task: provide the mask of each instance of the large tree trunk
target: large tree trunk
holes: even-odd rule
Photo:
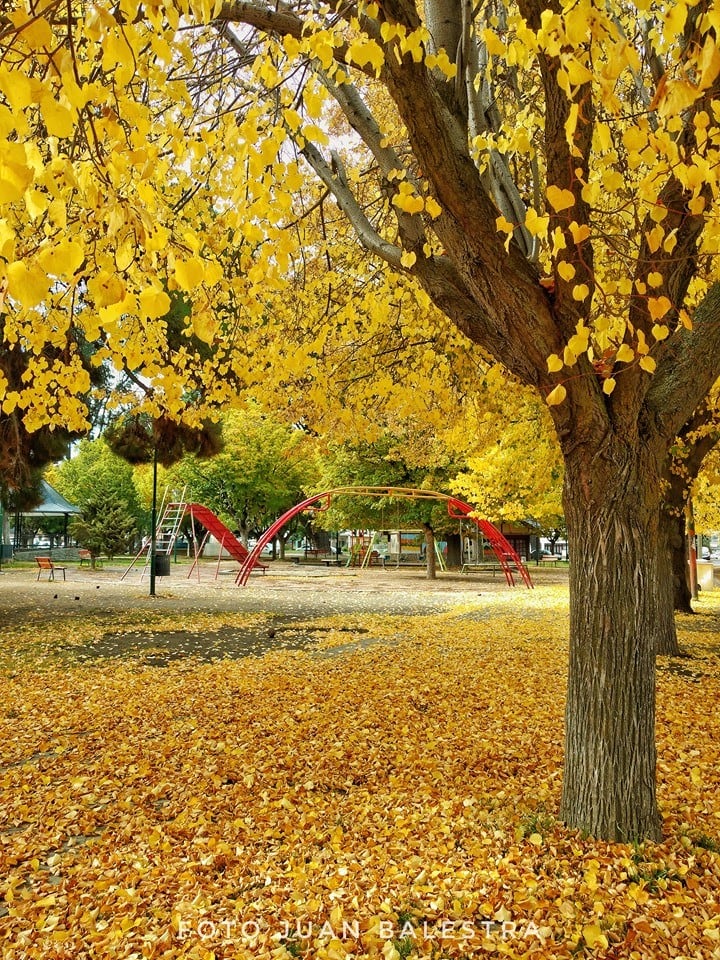
[[[580,447],[566,454],[565,507],[570,549],[570,655],[566,717],[565,766],[561,814],[569,826],[606,839],[629,842],[639,838],[659,839],[661,831],[655,793],[655,630],[658,618],[669,614],[670,591],[660,587],[658,572],[659,522],[659,458],[646,450],[639,456],[616,440],[608,441],[601,453]]]
[[[685,520],[684,515],[678,518],[674,516],[670,537],[670,559],[672,571],[674,594],[674,610],[690,614],[694,613],[691,603],[692,598],[689,579],[689,561],[688,540],[685,530]]]

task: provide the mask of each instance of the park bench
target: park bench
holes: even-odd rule
[[[64,581],[66,578],[66,568],[63,566],[59,566],[54,563],[50,557],[35,557],[38,568],[38,573],[37,580],[39,580],[43,571],[48,571],[48,580],[55,580],[55,572],[62,572]]]
[[[92,554],[90,550],[86,549],[81,549],[78,551],[81,568],[85,562],[89,565],[92,566]],[[101,567],[103,562],[101,558],[95,557],[95,567]]]
[[[539,558],[541,564],[547,564],[552,563],[554,567],[558,565],[557,564],[561,559],[561,557],[557,555],[544,555]]]
[[[467,562],[462,565],[461,572],[463,574],[470,571],[491,571],[494,579],[496,572],[501,571],[502,568],[499,563],[490,561],[478,562]]]

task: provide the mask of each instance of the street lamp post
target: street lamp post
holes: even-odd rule
[[[156,560],[156,534],[157,512],[157,446],[155,445],[153,449],[152,501],[151,520],[150,568],[150,596],[155,596]]]

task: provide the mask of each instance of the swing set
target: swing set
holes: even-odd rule
[[[529,573],[517,553],[503,535],[492,523],[475,515],[473,507],[458,498],[434,491],[405,487],[349,486],[334,489],[316,494],[297,504],[282,515],[260,536],[252,550],[242,562],[235,582],[239,585],[245,585],[266,544],[272,541],[279,531],[296,516],[307,510],[325,511],[329,508],[334,497],[345,496],[355,496],[413,500],[417,501],[434,500],[446,501],[449,517],[460,521],[462,543],[462,524],[465,519],[475,526],[479,542],[479,534],[492,551],[510,587],[516,585],[515,575],[519,577],[529,590],[533,587]],[[369,564],[373,551],[372,540],[363,554]]]

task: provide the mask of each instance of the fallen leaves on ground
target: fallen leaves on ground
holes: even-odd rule
[[[715,630],[720,602],[704,599],[704,614],[680,622],[692,659],[661,662],[659,672],[659,792],[667,840],[635,847],[601,843],[568,831],[556,820],[561,776],[567,617],[565,588],[548,586],[529,594],[488,596],[439,616],[328,617],[275,626],[272,618],[228,614],[115,618],[115,635],[144,633],[158,643],[169,630],[207,636],[231,628],[267,631],[273,647],[266,655],[204,662],[195,655],[148,663],[147,649],[128,646],[113,656],[84,660],[76,654],[107,639],[108,623],[75,617],[40,635],[29,627],[3,632],[4,689],[1,724],[0,933],[3,958],[311,958],[315,960],[484,957],[720,958],[720,779],[717,704],[720,691],[720,647]],[[307,649],[282,649],[298,631]]]

